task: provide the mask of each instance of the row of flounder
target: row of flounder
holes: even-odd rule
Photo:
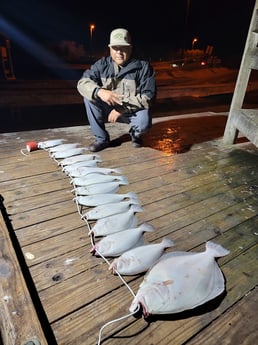
[[[94,226],[90,229],[89,234],[94,237],[103,237],[94,244],[91,250],[92,255],[116,258],[108,267],[114,274],[118,273],[122,275],[134,275],[147,272],[129,308],[130,312],[136,312],[140,306],[145,317],[151,314],[166,314],[175,313],[194,308],[220,295],[225,289],[224,277],[217,263],[216,258],[226,255],[230,252],[220,245],[208,240],[206,244],[206,250],[200,253],[184,252],[174,252],[164,253],[165,249],[173,247],[173,241],[164,237],[160,243],[144,243],[144,233],[156,231],[151,224],[145,223],[138,225],[137,213],[143,211],[137,196],[133,191],[125,194],[117,194],[120,185],[127,185],[128,181],[125,176],[121,175],[121,170],[117,169],[97,167],[97,163],[102,161],[98,155],[84,154],[84,148],[77,147],[79,143],[64,144],[62,139],[40,142],[38,147],[47,150],[53,159],[63,159],[58,162],[64,172],[69,176],[74,187],[73,191],[75,195],[74,199],[79,206],[91,208],[84,214],[80,214],[85,221],[95,221]]]

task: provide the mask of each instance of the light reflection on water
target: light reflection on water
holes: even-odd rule
[[[219,115],[217,116],[213,116],[189,118],[178,119],[156,123],[146,135],[144,139],[145,146],[148,146],[154,149],[159,150],[166,154],[174,154],[183,153],[189,150],[193,144],[194,144],[217,139],[223,136],[225,126],[227,118],[226,116]]]

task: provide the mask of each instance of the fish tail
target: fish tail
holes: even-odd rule
[[[120,174],[122,173],[122,170],[119,168],[114,168],[113,170],[112,168],[112,172]]]
[[[114,261],[110,264],[108,269],[112,271],[112,272],[114,275],[117,269],[117,259],[114,259],[116,260],[112,260]]]
[[[119,176],[119,184],[124,185],[128,185],[129,183],[126,177],[125,176],[121,176],[120,178]]]
[[[134,192],[129,192],[124,195],[126,197],[124,198],[134,199],[138,199],[138,197],[136,193]]]
[[[131,206],[131,209],[134,213],[139,212],[143,212],[143,209],[140,205],[134,204]]]
[[[206,251],[210,251],[213,252],[214,257],[220,257],[228,255],[230,252],[229,250],[225,249],[222,245],[218,244],[215,243],[211,241],[207,241],[206,244]]]
[[[129,202],[131,206],[132,205],[137,205],[141,206],[141,204],[138,198],[131,198]]]
[[[140,225],[140,229],[141,227],[143,231],[146,232],[153,232],[155,230],[153,226],[149,223],[144,223]]]
[[[163,238],[162,243],[166,249],[167,248],[174,246],[174,241],[170,239],[165,237],[166,238]]]

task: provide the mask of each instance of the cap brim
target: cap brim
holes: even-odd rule
[[[117,43],[115,44],[108,44],[109,47],[116,46],[127,46],[128,47],[132,45],[130,44],[123,44],[125,43],[121,44]]]

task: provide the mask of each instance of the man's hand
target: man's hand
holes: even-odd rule
[[[122,114],[117,111],[114,109],[109,113],[108,118],[108,122],[113,123],[115,123],[117,120]]]
[[[104,89],[99,89],[98,93],[98,97],[103,101],[109,105],[111,105],[113,106],[117,104],[122,104],[122,96],[112,91]]]

